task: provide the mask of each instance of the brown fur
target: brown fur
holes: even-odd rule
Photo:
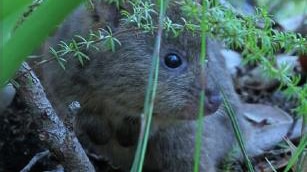
[[[77,117],[75,130],[82,143],[89,149],[102,155],[112,163],[126,171],[130,168],[134,156],[139,130],[139,118],[142,113],[149,69],[151,64],[154,41],[154,36],[148,33],[131,31],[120,34],[118,38],[123,46],[116,47],[116,52],[102,51],[86,52],[91,59],[82,67],[76,59],[70,58],[66,71],[62,70],[56,62],[47,65],[44,70],[44,83],[51,98],[60,114],[65,114],[68,104],[75,100],[81,103],[81,110]],[[206,99],[204,103],[206,112],[213,113],[205,117],[202,148],[201,171],[216,171],[216,166],[230,150],[235,142],[230,122],[221,103],[218,85],[224,90],[235,109],[240,105],[239,100],[233,89],[231,79],[225,68],[224,60],[220,53],[218,43],[208,39],[207,48],[207,57],[208,61],[205,72],[206,78],[201,80],[199,60],[200,52],[200,39],[198,34],[185,32],[176,38],[164,35],[161,46],[159,78],[157,94],[155,100],[152,130],[147,151],[145,166],[145,171],[170,171],[183,172],[192,171],[196,123],[201,85],[205,85]],[[61,40],[67,41],[75,34],[86,35],[90,28],[104,27],[108,23],[116,33],[127,29],[121,25],[118,19],[118,14],[113,6],[97,5],[95,14],[81,7],[65,21],[55,35],[46,44],[46,52],[50,45],[54,47]],[[185,65],[176,69],[168,69],[163,62],[164,55],[173,52],[179,54],[183,59]],[[178,9],[171,5],[169,15],[174,19],[179,18]]]

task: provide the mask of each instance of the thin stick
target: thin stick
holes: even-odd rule
[[[44,158],[45,157],[50,154],[49,150],[45,150],[47,151],[40,152],[35,155],[29,162],[20,172],[29,172],[33,166],[37,164],[37,162]]]

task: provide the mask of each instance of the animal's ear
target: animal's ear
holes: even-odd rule
[[[123,3],[117,4],[109,0],[94,0],[92,6],[93,4],[93,9],[91,10],[91,14],[94,21],[94,23],[93,27],[96,28],[104,28],[107,26],[112,28],[112,30],[116,30],[116,29],[119,25],[121,17],[121,10],[128,10],[129,8],[129,4],[125,1],[119,1]]]

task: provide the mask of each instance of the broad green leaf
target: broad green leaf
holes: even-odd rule
[[[5,18],[23,10],[26,7],[33,1],[31,0],[0,0],[0,8],[1,12],[0,15],[0,19],[1,21]]]
[[[0,48],[0,87],[2,87],[6,81],[10,79],[21,63],[35,48],[39,46],[48,35],[49,33],[53,31],[56,27],[65,17],[67,15],[83,1],[81,0],[45,0],[16,30],[11,36],[7,42]]]

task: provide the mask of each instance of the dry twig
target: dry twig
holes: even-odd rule
[[[45,157],[50,154],[49,150],[45,150],[47,151],[40,152],[35,155],[30,161],[20,172],[29,172],[34,165],[39,161]]]

